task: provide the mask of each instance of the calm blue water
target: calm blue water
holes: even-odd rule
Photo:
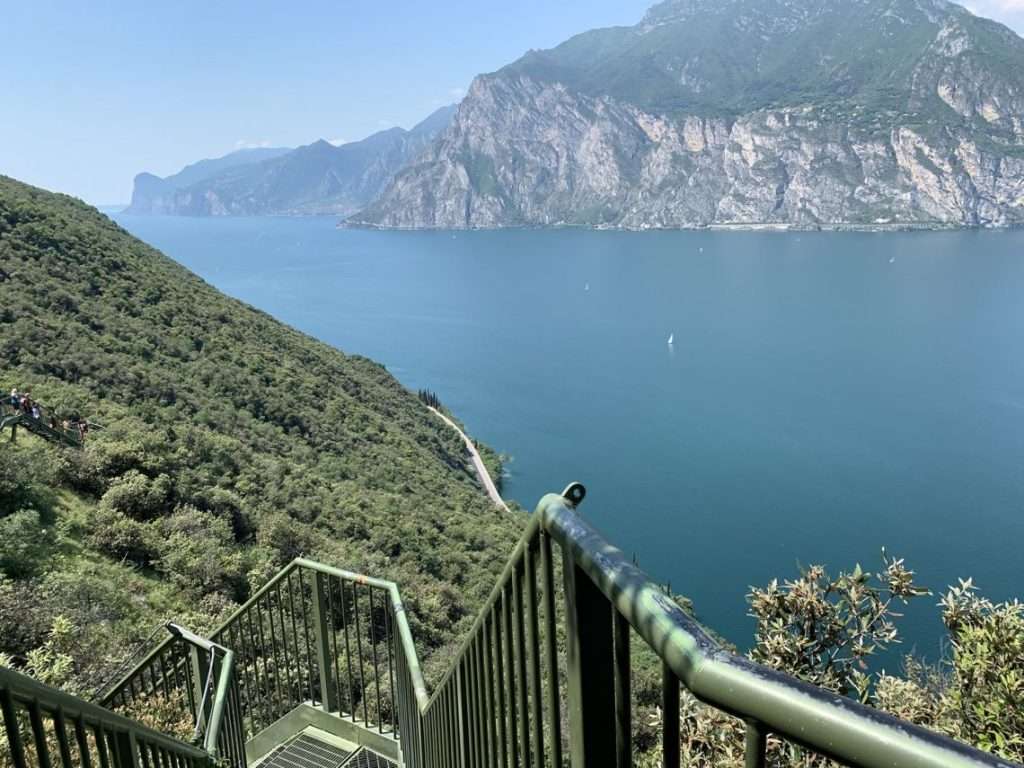
[[[744,616],[747,586],[795,575],[798,563],[823,562],[831,567],[878,566],[881,546],[901,556],[934,591],[968,574],[994,599],[1024,595],[1024,231],[985,233],[836,234],[543,232],[387,233],[336,230],[332,219],[201,219],[118,217],[118,222],[220,288],[333,345],[380,360],[410,388],[433,388],[478,437],[511,456],[505,494],[531,509],[541,495],[577,479],[589,486],[585,515],[652,574],[693,598],[704,621],[741,645],[750,641],[753,622]],[[925,598],[901,624],[910,646],[935,658],[942,629],[934,598]]]

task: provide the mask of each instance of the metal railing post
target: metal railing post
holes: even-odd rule
[[[320,685],[322,710],[329,713],[338,710],[337,692],[333,680],[332,656],[330,650],[330,630],[326,598],[326,576],[318,571],[312,581],[313,596],[312,600],[315,641]]]
[[[570,760],[573,768],[594,768],[607,765],[616,753],[616,723],[612,610],[611,604],[585,572],[577,566],[571,553],[566,550],[563,561],[565,592],[567,640],[567,668]]]
[[[139,764],[139,757],[138,746],[134,734],[130,732],[122,732],[115,735],[115,742],[117,753],[117,763],[120,768],[138,768]]]
[[[461,665],[457,665],[455,669],[456,724],[455,735],[456,740],[455,749],[458,756],[458,768],[466,768],[467,764],[466,747],[466,741],[468,730],[466,721],[468,716],[464,694],[465,685]]]
[[[194,707],[192,715],[195,722],[196,732],[205,731],[205,722],[201,721],[202,704],[205,692],[206,676],[199,655],[199,648],[190,645],[188,653],[192,683]]]

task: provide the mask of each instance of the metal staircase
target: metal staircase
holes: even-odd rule
[[[662,764],[667,768],[680,766],[680,689],[746,723],[746,768],[765,766],[768,734],[845,765],[873,768],[966,768],[970,766],[1012,766],[1008,762],[759,665],[722,649],[653,582],[576,514],[585,489],[576,484],[541,501],[496,586],[444,676],[431,694],[425,684],[397,585],[298,558],[278,574],[206,639],[177,628],[93,705],[1,668],[0,697],[12,768],[131,768],[253,768],[373,768],[390,764],[413,768],[624,767],[634,764],[631,642],[642,641],[662,662]],[[175,702],[194,729],[192,741],[154,732],[117,711],[137,712],[147,706]]]
[[[6,402],[0,404],[0,434],[5,429],[11,429],[11,442],[16,440],[18,426],[44,439],[74,448],[81,448],[83,443],[81,433],[76,429],[66,429],[58,422],[51,422],[49,417],[51,413],[49,409],[40,406],[41,415],[37,418],[31,414],[12,407]]]

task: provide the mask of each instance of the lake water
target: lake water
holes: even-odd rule
[[[906,559],[925,585],[938,592],[961,576],[972,576],[991,598],[1024,597],[1024,231],[944,233],[639,233],[547,231],[393,233],[336,230],[332,219],[200,219],[115,216],[122,225],[228,293],[350,353],[379,359],[409,388],[432,388],[477,437],[510,456],[504,494],[531,510],[540,496],[579,479],[590,489],[583,514],[654,576],[694,599],[702,620],[742,646],[752,638],[744,597],[749,585],[796,575],[798,564],[878,567],[881,547]],[[910,647],[935,658],[942,629],[935,596],[912,606],[901,625]]]

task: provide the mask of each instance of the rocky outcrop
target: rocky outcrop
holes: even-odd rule
[[[883,24],[892,51],[901,56],[899,80],[877,70],[862,76],[876,50],[806,63],[805,82],[797,92],[761,105],[752,100],[758,91],[736,80],[742,109],[708,108],[708,84],[702,66],[673,53],[680,107],[660,109],[671,90],[627,99],[621,86],[602,88],[580,63],[588,39],[569,41],[570,51],[534,54],[498,73],[477,78],[451,124],[419,161],[398,174],[379,200],[348,222],[355,225],[395,228],[452,228],[573,225],[642,228],[725,226],[999,226],[1024,222],[1024,42],[1009,30],[940,0],[850,0],[842,9],[844,23]],[[803,24],[819,39],[823,29],[835,27],[836,40],[858,40],[858,33],[829,18],[839,0],[727,0],[737,19],[763,46],[749,67],[761,67],[765,82],[774,33],[781,46],[800,36]],[[657,7],[637,29],[605,40],[593,66],[608,66],[609,48],[621,37],[634,56],[647,45],[649,58],[663,57],[674,25],[685,23],[711,0],[674,0]],[[798,76],[791,67],[770,75],[791,82]],[[827,99],[828,87],[847,89],[842,99]]]

